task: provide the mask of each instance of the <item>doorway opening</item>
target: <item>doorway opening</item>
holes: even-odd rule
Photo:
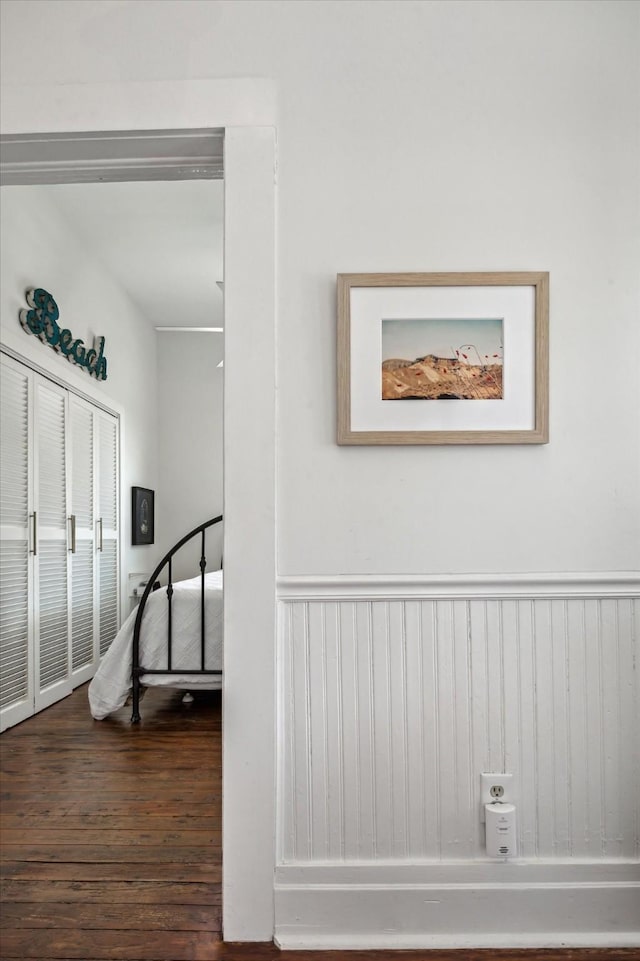
[[[223,132],[167,133],[152,136],[18,138],[2,143],[2,348],[18,335],[18,354],[75,391],[86,389],[121,418],[117,506],[119,551],[109,583],[114,613],[109,627],[116,630],[134,608],[140,588],[162,555],[186,532],[223,511],[223,395],[222,368],[224,327],[221,285],[223,274]],[[53,465],[66,489],[60,525],[63,538],[67,515],[75,522],[80,508],[89,539],[96,515],[102,523],[92,450],[99,445],[91,429],[67,412],[62,430],[62,459]],[[29,294],[23,287],[47,290],[54,298],[60,329],[71,328],[82,344],[98,337],[102,347],[102,382],[98,383],[79,366],[64,363],[66,351],[46,337],[55,352],[43,348],[19,308]],[[78,586],[87,576],[74,551],[70,564],[65,562],[68,613],[55,628],[59,647],[73,623],[90,617],[88,591]],[[144,543],[132,537],[131,492],[135,486],[155,492],[154,535]],[[185,550],[176,559],[174,581],[197,574],[198,562]],[[212,562],[222,557],[222,530],[213,531],[209,543]],[[93,665],[111,640],[102,629]],[[45,516],[28,497],[32,518]],[[28,159],[37,147],[38,161]],[[30,622],[38,626],[37,609]]]
[[[79,183],[96,174],[101,157],[86,155],[88,141],[101,142],[109,166],[113,160],[113,144],[125,142],[118,159],[121,169],[136,170],[136,179],[155,179],[137,175],[145,169],[157,169],[156,159],[179,168],[184,156],[175,164],[176,118],[187,123],[177,133],[197,138],[204,131],[188,119],[207,116],[202,103],[218,103],[220,119],[227,125],[224,139],[225,169],[225,441],[224,509],[227,519],[224,535],[225,589],[225,694],[233,690],[234,708],[224,724],[224,927],[227,940],[266,940],[273,932],[273,851],[275,759],[275,470],[275,131],[266,118],[273,117],[273,96],[244,81],[203,81],[190,85],[186,98],[184,85],[139,85],[136,90],[162,125],[160,131],[114,132],[121,126],[110,121],[115,115],[133,119],[135,111],[123,91],[88,86],[65,88],[64,96],[50,97],[47,88],[30,89],[34,109],[25,109],[19,92],[5,91],[3,148],[19,143],[23,156],[10,162],[23,166],[24,183],[48,183],[45,168],[50,159],[49,145],[57,141],[71,143],[66,163]],[[246,379],[253,372],[260,378],[261,396],[246,396]],[[3,341],[18,351],[18,336],[3,333]],[[68,129],[82,131],[100,126],[109,133],[60,133]],[[43,116],[54,133],[20,133],[43,128]],[[229,436],[242,436],[243,443],[230,445]],[[257,791],[263,801],[257,813],[254,802]],[[218,135],[221,129],[213,126],[204,132]]]

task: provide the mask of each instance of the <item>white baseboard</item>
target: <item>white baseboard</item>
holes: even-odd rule
[[[283,949],[396,949],[591,947],[640,947],[640,874],[638,862],[598,863],[541,863],[478,864],[471,861],[440,865],[404,865],[397,863],[352,866],[344,864],[284,865],[277,869],[275,889],[275,942]]]

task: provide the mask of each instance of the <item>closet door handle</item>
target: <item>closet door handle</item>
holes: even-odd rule
[[[98,528],[99,534],[98,547],[98,551],[103,552],[103,520],[101,516],[98,520]]]
[[[69,515],[70,529],[70,543],[71,545],[69,549],[72,554],[76,554],[76,515]]]
[[[37,512],[34,511],[32,515],[31,515],[33,527],[32,528],[32,542],[33,546],[30,552],[35,556],[37,553]]]

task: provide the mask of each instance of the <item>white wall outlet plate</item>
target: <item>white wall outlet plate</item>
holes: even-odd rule
[[[485,822],[485,805],[491,803],[497,802],[508,803],[515,803],[513,782],[513,774],[497,773],[493,774],[487,773],[480,774],[481,782],[481,821]]]
[[[148,582],[151,573],[128,573],[127,580],[128,594],[129,598],[141,597],[144,591],[144,588]]]

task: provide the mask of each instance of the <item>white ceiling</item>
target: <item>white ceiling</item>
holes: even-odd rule
[[[126,291],[139,309],[154,326],[223,326],[223,295],[215,283],[223,279],[223,180],[191,180],[119,183],[68,184],[33,188],[45,192],[65,220]]]

